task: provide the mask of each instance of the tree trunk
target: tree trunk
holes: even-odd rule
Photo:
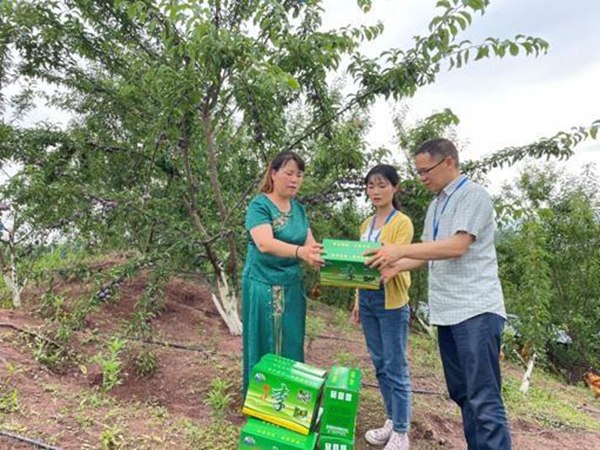
[[[224,271],[217,253],[212,250],[212,243],[209,239],[208,233],[202,222],[198,206],[197,191],[198,182],[191,169],[189,150],[189,143],[187,139],[182,139],[179,145],[182,151],[188,184],[188,198],[184,200],[193,224],[205,240],[203,244],[209,259],[215,271],[216,287],[216,293],[211,293],[212,300],[232,335],[237,336],[241,335],[242,327],[238,311],[236,289],[235,242],[232,236],[228,237],[230,250],[229,259],[229,271]],[[227,216],[221,193],[220,185],[216,176],[216,154],[214,154],[214,143],[210,126],[210,121],[205,122],[207,135],[207,146],[209,150],[211,170],[211,183],[216,196],[220,215],[223,220]],[[231,283],[227,280],[231,277]],[[185,128],[182,123],[182,130]]]
[[[15,308],[21,308],[21,294],[27,282],[27,279],[20,283],[16,264],[17,262],[14,226],[9,232],[8,248],[10,253],[10,266],[6,265],[3,251],[0,247],[0,269],[5,284],[12,294],[13,304]]]
[[[534,351],[528,361],[526,370],[523,379],[520,389],[521,394],[526,394],[529,388],[531,381],[532,373],[534,368],[536,357],[536,353]]]
[[[219,262],[220,270],[216,270],[217,294],[212,293],[212,299],[218,311],[228,327],[231,334],[238,336],[242,334],[242,324],[239,318],[237,292],[237,250],[234,236],[230,233],[227,237],[229,252],[227,266],[224,271]],[[225,223],[229,215],[223,198],[218,174],[217,145],[212,124],[211,112],[216,104],[220,89],[219,83],[215,83],[209,88],[205,105],[202,112],[202,122],[204,126],[206,145],[209,163],[209,178],[221,220]]]
[[[235,290],[227,281],[227,277],[224,271],[221,271],[220,276],[217,280],[218,295],[214,294],[211,294],[212,300],[232,335],[237,336],[242,335],[242,324],[239,317],[237,298]]]
[[[26,279],[20,284],[15,262],[16,261],[12,260],[10,268],[10,274],[5,272],[3,274],[3,279],[5,284],[11,292],[13,301],[13,306],[16,308],[20,308],[22,304],[21,303],[21,294],[27,281]]]
[[[206,143],[209,159],[209,178],[213,191],[221,220],[225,222],[229,215],[223,199],[220,182],[218,176],[217,147],[211,121],[211,117],[208,112],[202,115],[202,120],[204,125],[206,137]],[[229,253],[227,271],[233,282],[232,290],[237,288],[237,250],[234,236],[229,235],[227,239],[229,248]]]

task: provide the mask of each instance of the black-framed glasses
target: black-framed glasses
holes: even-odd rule
[[[422,176],[427,175],[434,169],[440,165],[444,162],[446,158],[444,158],[438,162],[434,165],[428,168],[424,169],[420,169],[416,170],[417,175]]]

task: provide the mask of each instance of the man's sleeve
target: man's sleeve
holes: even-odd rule
[[[461,232],[465,232],[477,238],[485,227],[489,226],[490,222],[493,221],[493,208],[491,199],[488,193],[482,188],[468,192],[462,200],[452,220],[451,235]]]

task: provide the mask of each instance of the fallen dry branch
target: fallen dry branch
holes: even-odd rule
[[[39,339],[47,342],[59,348],[64,350],[63,346],[57,342],[38,333],[20,327],[11,323],[5,322],[0,322],[0,328],[9,328],[13,330]]]
[[[140,342],[146,344],[191,351],[202,353],[208,356],[211,356],[210,351],[200,345],[194,344],[190,345],[170,342],[159,340],[139,338],[119,334],[103,333],[95,333],[95,335],[108,339],[104,342],[107,342],[115,338],[131,341]],[[85,335],[90,335],[90,331],[81,331],[79,332]]]
[[[209,352],[204,348],[198,345],[189,345],[167,342],[153,340],[128,337],[122,336],[118,336],[122,339],[141,342],[147,344],[179,349],[198,352],[209,356]]]
[[[194,311],[201,312],[209,316],[218,317],[220,317],[220,314],[218,312],[212,311],[206,309],[200,308],[197,307],[184,304],[185,303],[176,302],[177,305],[183,307],[187,309],[190,309]]]
[[[317,338],[329,340],[334,340],[348,342],[352,342],[356,343],[361,342],[357,340],[340,337],[331,336],[323,335],[318,335]]]
[[[0,435],[16,440],[33,445],[35,448],[39,448],[47,450],[63,450],[59,447],[55,447],[35,439],[30,438],[12,433],[6,431],[0,430]]]
[[[587,405],[583,404],[585,405],[578,406],[577,408],[583,411],[589,412],[595,414],[600,414],[600,409]]]

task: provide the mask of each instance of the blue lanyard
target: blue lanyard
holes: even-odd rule
[[[439,200],[436,203],[433,218],[433,240],[435,241],[437,238],[439,230],[439,226],[441,217],[443,215],[446,208],[451,198],[461,187],[465,185],[468,180],[468,177],[463,177],[457,186],[448,197],[445,202],[438,218],[437,215],[437,211]],[[437,221],[436,218],[437,217]]]
[[[375,236],[378,238],[382,228],[389,222],[394,215],[395,215],[396,211],[397,210],[393,209],[392,210],[387,217],[382,226],[378,231],[378,234]],[[375,220],[376,222],[376,218],[377,217],[373,216],[368,236],[368,241],[371,242],[371,237],[374,230]]]

